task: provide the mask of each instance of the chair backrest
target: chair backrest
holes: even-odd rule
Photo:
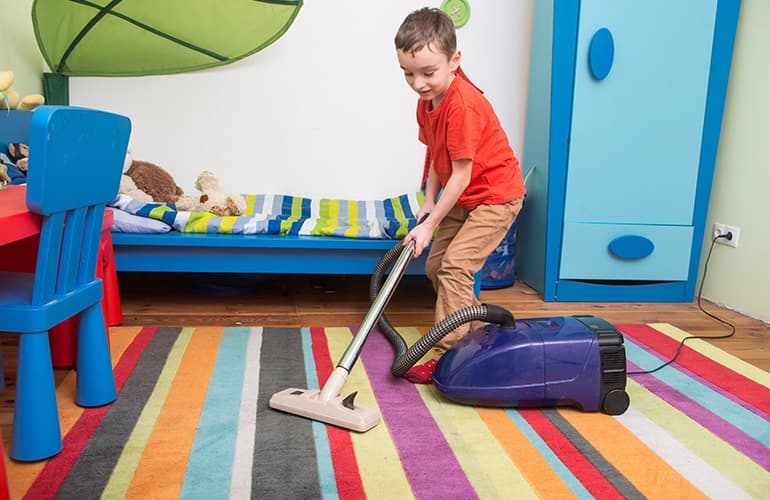
[[[43,216],[32,303],[39,304],[48,302],[56,296],[64,295],[94,280],[102,222],[106,203],[114,200],[117,195],[131,128],[129,119],[121,115],[84,108],[52,106],[42,106],[34,111],[30,126],[27,189],[27,204],[30,210]]]

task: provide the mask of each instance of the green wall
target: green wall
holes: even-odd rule
[[[30,15],[32,0],[0,0],[0,12],[2,12],[2,27],[0,31],[0,71],[12,70],[15,75],[15,82],[11,88],[23,96],[30,94],[42,94],[42,75],[44,62],[36,44]]]
[[[715,222],[739,227],[740,231],[737,249],[715,244],[703,288],[703,296],[733,309],[770,322],[770,228],[770,66],[768,55],[770,44],[770,0],[742,0],[737,33],[707,224],[708,233],[704,242],[701,270],[711,242],[711,230]]]

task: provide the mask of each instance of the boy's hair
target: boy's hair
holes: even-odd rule
[[[409,14],[402,23],[395,37],[395,43],[396,49],[413,54],[429,46],[445,54],[450,59],[456,51],[456,34],[454,25],[450,16],[437,8],[424,7]]]

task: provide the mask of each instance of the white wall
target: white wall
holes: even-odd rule
[[[128,115],[134,124],[130,147],[134,158],[154,162],[168,169],[186,192],[194,192],[194,179],[205,168],[217,173],[224,189],[248,193],[281,193],[312,197],[363,199],[382,198],[418,190],[425,150],[416,138],[415,108],[417,97],[406,85],[396,59],[393,38],[400,23],[409,12],[425,5],[439,6],[441,2],[406,1],[365,4],[357,0],[318,1],[307,0],[294,23],[279,41],[245,60],[213,70],[168,76],[120,78],[70,78],[70,104],[110,110]],[[472,3],[471,19],[458,33],[458,45],[463,55],[463,69],[493,102],[515,150],[521,156],[525,116],[532,0],[486,0]]]

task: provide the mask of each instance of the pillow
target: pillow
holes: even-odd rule
[[[111,228],[112,232],[125,233],[165,233],[171,231],[171,226],[162,221],[145,217],[134,215],[124,211],[110,207],[106,207],[113,212],[114,221]]]

